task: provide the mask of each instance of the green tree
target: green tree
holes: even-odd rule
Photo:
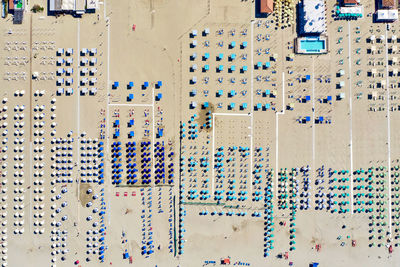
[[[31,11],[34,13],[43,12],[44,10],[44,8],[37,4],[36,4],[32,7]]]

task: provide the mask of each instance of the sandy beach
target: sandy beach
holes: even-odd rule
[[[325,28],[322,36],[327,38],[327,53],[297,54],[296,49],[299,30],[300,2],[274,2],[274,13],[259,16],[260,1],[222,0],[143,0],[97,1],[97,8],[81,16],[68,14],[51,14],[46,0],[26,0],[22,24],[13,24],[13,13],[0,20],[0,73],[0,262],[1,266],[222,266],[314,266],[399,266],[400,262],[399,122],[398,63],[400,35],[398,22],[377,23],[375,19],[378,2],[362,2],[363,16],[356,19],[339,18],[335,13],[338,4],[325,0]],[[31,9],[36,4],[45,9],[35,14]]]

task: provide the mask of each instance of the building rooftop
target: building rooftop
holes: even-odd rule
[[[49,11],[61,11],[62,9],[61,10],[62,4],[62,0],[50,0],[49,3]]]
[[[395,0],[381,0],[381,7],[384,8],[391,8],[395,7],[396,3]]]
[[[88,9],[96,9],[98,6],[98,0],[49,0],[49,11],[52,12],[73,12],[77,14],[84,14],[87,8]]]
[[[65,11],[74,10],[76,9],[75,0],[62,0],[62,10],[67,10]]]
[[[300,23],[300,30],[302,34],[318,34],[326,32],[326,21],[325,0],[304,0],[299,4],[300,10],[299,9]]]
[[[86,0],[86,8],[89,9],[97,9],[98,4],[98,0]]]
[[[8,3],[8,8],[9,10],[13,10],[14,8],[14,0],[9,0]]]
[[[343,0],[344,5],[356,5],[360,4],[360,0]]]
[[[380,21],[393,21],[398,20],[398,10],[378,10],[377,13],[377,20]]]
[[[260,12],[263,13],[273,13],[274,4],[274,0],[260,0]]]
[[[13,24],[22,24],[23,18],[23,12],[25,12],[21,9],[15,9],[14,11]]]

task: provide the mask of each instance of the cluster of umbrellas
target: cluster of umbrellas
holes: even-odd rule
[[[173,246],[174,242],[173,240],[174,236],[173,233],[174,229],[173,222],[174,213],[173,208],[173,196],[172,187],[170,187],[169,190],[169,216],[168,220],[169,224],[169,244],[168,248],[170,253],[173,253]],[[162,187],[159,187],[160,193],[158,194],[161,194]],[[159,203],[159,207],[161,210],[161,200]]]
[[[86,222],[91,222],[96,214],[98,214],[101,223],[97,222],[97,221],[91,224],[91,229],[88,229],[86,232],[87,237],[86,238],[87,243],[86,244],[86,249],[87,247],[86,254],[88,255],[86,259],[87,262],[91,261],[90,254],[98,255],[99,262],[104,262],[104,251],[109,247],[105,245],[106,227],[104,223],[104,218],[106,207],[104,200],[104,188],[101,188],[100,191],[101,200],[100,209],[96,207],[92,208],[93,204],[92,202],[96,201],[99,197],[98,194],[94,193],[93,189],[89,188],[86,192],[86,194],[91,195],[91,199],[86,205],[87,208],[91,208],[93,214],[86,217]],[[79,260],[74,263],[79,264]]]
[[[1,247],[0,251],[2,254],[2,259],[4,266],[7,266],[7,253],[8,249],[7,234],[7,210],[6,212],[7,204],[7,193],[8,189],[7,186],[8,182],[7,177],[11,177],[6,170],[9,160],[7,153],[8,149],[8,124],[6,121],[8,117],[8,107],[5,105],[9,102],[5,96],[2,100],[3,105],[0,109],[0,128],[3,128],[2,135],[3,137],[2,142],[2,146],[0,150],[1,157],[0,159],[2,168],[1,177],[1,190],[2,196],[0,201],[3,212],[1,215]],[[14,193],[13,200],[13,233],[17,235],[24,233],[24,226],[25,222],[23,218],[25,206],[24,201],[24,190],[23,186],[25,181],[24,178],[24,163],[19,161],[24,159],[23,153],[25,149],[24,143],[23,131],[21,135],[18,134],[19,130],[17,129],[14,132],[14,136],[21,136],[14,139],[14,144],[19,145],[14,147],[14,153],[21,153],[10,159],[14,161],[13,170],[14,168],[13,177],[13,182],[16,187],[14,188],[13,193]],[[14,112],[19,112],[21,107],[21,113],[25,107],[16,105],[14,108]],[[25,123],[22,121],[14,121],[14,128]],[[23,120],[23,115],[21,119]]]
[[[152,226],[152,188],[148,188],[147,193],[147,203],[145,202],[146,198],[144,190],[144,188],[141,188],[142,196],[142,205],[144,205],[144,209],[143,207],[141,214],[142,213],[141,217],[142,219],[142,239],[141,254],[146,256],[147,257],[150,255],[154,253],[153,235]],[[146,211],[146,203],[147,205],[147,214]]]
[[[288,206],[288,196],[289,198],[288,189],[288,178],[287,173],[288,175],[286,168],[284,169],[281,168],[281,169],[278,175],[279,175],[278,182],[278,196],[277,194],[278,202],[278,208],[281,209],[286,209]]]
[[[137,166],[136,162],[130,162],[132,161],[132,157],[136,156],[136,146],[136,142],[132,141],[134,142],[128,142],[125,144],[126,148],[126,153],[127,163],[126,168],[127,166],[127,184],[135,184],[138,182],[137,175],[138,169],[136,168]],[[122,163],[117,165],[121,165],[122,167]]]
[[[164,145],[159,142],[157,142],[156,141],[154,154],[156,162],[155,163],[155,184],[159,184],[160,183],[165,184],[165,149]],[[173,183],[174,173],[173,175],[174,169],[174,164],[175,163],[171,162],[168,166],[168,181],[167,179],[168,184],[172,184]],[[171,153],[167,157],[171,159],[172,156]]]
[[[50,237],[52,242],[51,249],[52,249],[51,254],[53,256],[52,261],[53,263],[57,261],[57,256],[55,255],[61,254],[61,260],[65,260],[65,256],[69,251],[67,248],[67,242],[66,244],[68,233],[65,228],[68,220],[68,216],[66,214],[62,214],[64,209],[68,206],[68,200],[63,200],[63,196],[68,193],[68,189],[66,186],[62,186],[58,194],[56,193],[58,188],[54,188],[50,191],[54,194],[51,199],[53,203],[50,208],[52,212],[51,217],[54,220],[50,223],[53,228]],[[43,226],[44,221],[36,221],[33,223],[37,226]]]
[[[264,196],[265,194],[264,201],[264,220],[265,218],[264,226],[265,224],[264,231],[264,257],[268,257],[270,255],[270,251],[274,248],[273,245],[274,239],[273,241],[274,234],[272,233],[274,229],[272,226],[274,225],[273,218],[273,202],[272,204],[273,195],[271,174],[273,174],[271,172],[267,174],[267,175],[265,191]]]
[[[180,204],[179,209],[179,218],[178,237],[178,254],[181,255],[184,253],[183,247],[184,249],[184,244],[185,240],[182,238],[184,238],[184,234],[186,231],[186,229],[184,227],[184,219],[186,215],[186,210],[184,206]]]
[[[149,152],[151,148],[150,144],[152,143],[149,141],[145,141],[147,142],[141,142],[141,164],[142,162],[141,168],[142,168],[141,172],[142,184],[150,184],[151,182],[151,168],[148,168],[152,165],[149,162],[151,161],[150,154],[151,156],[151,152]]]
[[[257,202],[263,199],[264,199],[261,189],[260,183],[261,185],[262,181],[262,172],[263,166],[262,161],[264,161],[264,159],[262,156],[262,152],[263,148],[261,147],[256,147],[254,150],[254,159],[256,163],[254,165],[253,174],[252,174],[254,178],[253,183],[254,190],[253,194],[253,198],[252,200]],[[247,190],[242,193],[247,194]],[[238,193],[241,194],[241,192]]]
[[[104,142],[100,141],[99,143],[97,138],[93,139],[89,138],[85,138],[85,132],[81,139],[81,149],[80,147],[81,152],[80,157],[81,155],[80,164],[81,162],[80,173],[80,182],[83,183],[100,183],[100,184],[104,183],[104,165],[103,161],[104,155]]]
[[[294,1],[290,0],[286,0],[284,1],[277,1],[274,5],[274,13],[276,17],[276,26],[281,27],[286,27],[291,26],[291,25],[294,21]]]
[[[121,142],[119,141],[117,142],[113,142],[112,146],[111,144],[111,148],[112,158],[111,163],[113,163],[112,168],[112,184],[116,184],[117,185],[121,183],[122,183],[122,174],[123,170],[122,168],[121,159],[122,153],[120,152],[122,148],[121,147]]]

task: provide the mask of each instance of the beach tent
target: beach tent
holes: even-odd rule
[[[370,37],[370,41],[373,42],[375,39],[375,35],[371,35]]]
[[[95,95],[97,93],[97,89],[98,88],[94,87],[90,89],[90,93],[91,95]]]

